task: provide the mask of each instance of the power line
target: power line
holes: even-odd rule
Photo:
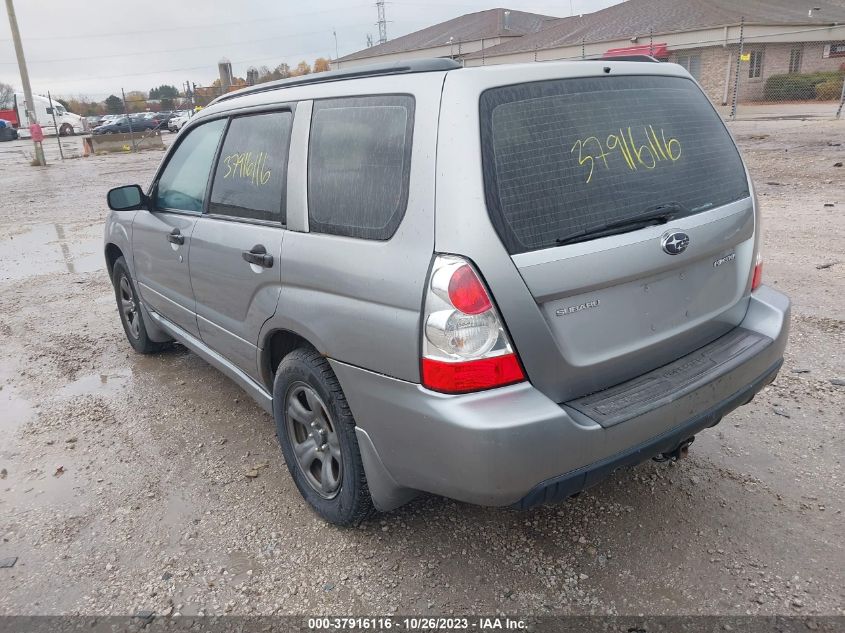
[[[69,58],[65,57],[58,59],[29,61],[28,64],[39,64],[76,61],[96,60],[165,53],[180,52],[221,47],[232,46],[270,41],[275,41],[281,38],[290,38],[303,37],[325,33],[326,29],[320,29],[322,30],[305,33],[297,33],[293,35],[288,35],[282,34],[267,38],[243,40],[239,41],[170,49],[165,49],[147,50],[129,53],[122,53],[107,55],[96,55],[81,57]],[[370,24],[358,24],[349,26],[349,28],[355,28],[366,26]],[[16,62],[0,62],[3,65],[12,65]]]
[[[289,21],[295,18],[327,13],[336,13],[338,9],[332,9],[280,16],[255,18],[250,20],[234,22],[228,22],[153,29],[104,33],[96,33],[81,35],[62,35],[27,37],[27,41],[42,40],[66,40],[100,38],[164,32],[196,30],[223,27],[229,27],[234,25],[281,20]],[[346,9],[365,8],[371,5],[350,5]],[[11,41],[11,38],[0,38],[0,41]]]

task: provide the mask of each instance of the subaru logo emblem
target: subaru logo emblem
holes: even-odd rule
[[[689,244],[690,238],[685,232],[672,232],[664,235],[661,241],[661,246],[666,253],[670,255],[677,255],[685,251]]]

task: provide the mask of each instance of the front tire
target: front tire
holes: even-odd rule
[[[274,417],[281,449],[292,478],[303,497],[322,518],[331,523],[342,526],[358,525],[375,512],[367,484],[355,432],[355,422],[338,381],[325,358],[312,348],[303,347],[293,351],[282,360],[276,372],[273,391]]]
[[[121,256],[114,262],[112,278],[119,313],[122,325],[128,341],[137,352],[144,354],[149,354],[158,352],[168,344],[155,342],[150,339],[147,333],[137,289],[131,277],[125,258]]]
[[[73,136],[75,133],[74,129],[71,124],[65,123],[60,128],[60,136]]]

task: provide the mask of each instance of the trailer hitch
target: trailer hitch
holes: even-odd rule
[[[655,462],[677,461],[687,456],[690,446],[696,438],[693,436],[680,443],[676,448],[671,451],[662,453],[652,458]]]

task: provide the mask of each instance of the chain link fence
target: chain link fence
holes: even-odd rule
[[[631,45],[615,48],[606,42],[591,42],[586,40],[555,49],[537,49],[511,61],[540,61],[607,58],[614,56],[650,55],[662,61],[680,64],[697,80],[714,105],[726,119],[805,118],[842,118],[845,101],[845,24],[817,27],[745,25],[744,19],[739,25],[692,33],[657,34],[653,32],[632,32],[627,39]],[[499,63],[491,57],[486,63]],[[713,39],[701,37],[704,32]]]

